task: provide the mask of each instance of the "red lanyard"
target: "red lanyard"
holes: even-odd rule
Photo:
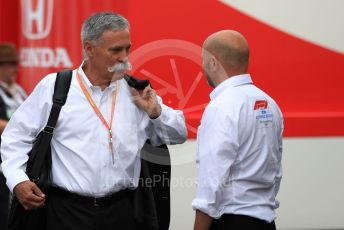
[[[109,125],[106,121],[104,117],[95,103],[90,94],[86,88],[78,72],[79,70],[78,68],[77,73],[77,78],[80,86],[83,92],[91,106],[99,118],[102,122],[104,126],[108,129],[108,133],[110,149],[112,149],[112,136],[113,138],[112,131],[112,124],[114,115],[116,98],[118,90],[118,88],[117,87],[116,92],[113,92],[112,95],[111,113]]]

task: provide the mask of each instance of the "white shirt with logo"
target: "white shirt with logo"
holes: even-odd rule
[[[211,100],[204,113],[198,131],[196,161],[198,172],[196,196],[192,203],[193,209],[198,209],[216,219],[227,213],[246,215],[271,222],[276,218],[275,209],[279,206],[279,202],[275,199],[279,188],[282,175],[281,159],[282,155],[282,143],[283,121],[282,113],[273,99],[253,84],[249,74],[231,77],[216,87],[210,95]]]

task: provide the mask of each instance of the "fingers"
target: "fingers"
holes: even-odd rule
[[[131,88],[131,92],[132,96],[136,97],[137,95],[138,97],[139,93],[135,88]]]
[[[41,207],[44,206],[45,200],[46,199],[41,199],[43,198],[37,196],[33,194],[30,198],[22,202],[22,204],[24,208],[24,209],[29,210],[36,209]]]
[[[155,90],[153,89],[149,86],[147,86],[144,90],[140,91],[136,91],[138,90],[132,88],[131,91],[133,98],[134,103],[140,108],[144,110],[152,120],[160,116],[161,112],[161,107],[158,102]]]
[[[30,181],[26,181],[19,183],[15,188],[15,193],[19,201],[26,210],[29,210],[38,208],[43,206],[45,201],[45,194],[38,188],[36,184]]]
[[[132,99],[137,106],[142,107],[142,99],[140,95],[139,91],[135,90],[137,89],[131,88]]]
[[[133,88],[131,88],[131,93],[133,97],[133,100],[140,103],[140,101],[144,100],[148,100],[153,97],[153,99],[156,95],[155,90],[154,90],[149,86],[148,86],[143,90],[139,91]]]
[[[156,93],[154,89],[153,89],[148,86],[142,91],[143,92],[139,95],[143,98],[146,99],[151,99],[156,97]]]
[[[149,96],[152,91],[152,90],[148,85],[142,92],[141,96],[145,98]]]
[[[32,190],[34,194],[35,195],[39,197],[44,199],[45,198],[45,194],[43,194],[43,193],[36,184],[33,183],[33,185]]]
[[[21,199],[18,198],[19,201],[26,211],[27,210],[31,210],[39,208],[45,205],[45,199],[43,199],[32,194],[30,197]]]

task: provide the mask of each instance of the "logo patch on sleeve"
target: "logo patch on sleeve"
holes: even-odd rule
[[[254,108],[259,129],[260,128],[265,128],[270,127],[272,126],[273,116],[273,115],[268,108],[268,102],[265,100],[257,100],[255,103]]]
[[[254,109],[254,110],[261,109],[267,109],[268,103],[266,100],[258,100],[255,102]]]

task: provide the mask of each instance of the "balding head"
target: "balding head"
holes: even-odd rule
[[[243,74],[247,72],[247,70],[249,59],[249,49],[248,44],[246,40],[243,35],[236,31],[230,30],[224,30],[215,33],[209,36],[205,41],[203,45],[203,48],[215,57],[222,65],[224,69],[228,75],[232,75]]]

